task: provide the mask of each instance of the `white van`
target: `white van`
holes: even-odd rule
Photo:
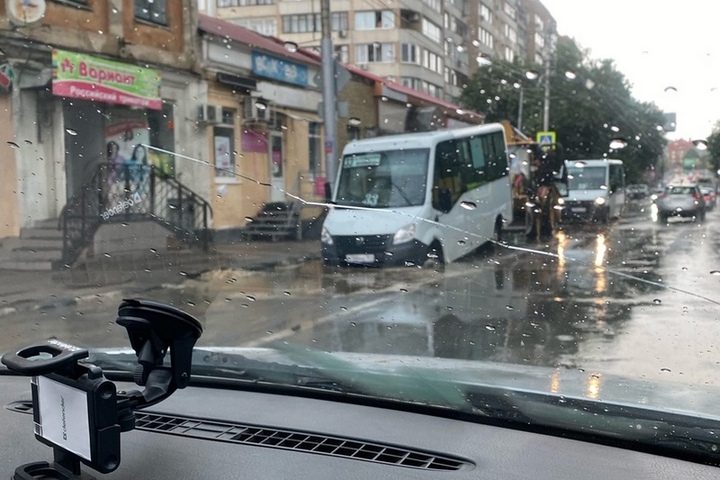
[[[568,195],[564,200],[563,217],[567,220],[591,221],[603,223],[607,223],[610,219],[620,217],[624,210],[626,198],[625,191],[625,175],[623,161],[614,159],[594,159],[592,160],[570,160],[566,161],[568,184]]]
[[[324,222],[321,237],[323,259],[326,265],[420,265],[451,262],[471,252],[492,238],[499,238],[503,222],[512,220],[512,206],[506,142],[501,123],[466,128],[382,137],[351,142],[344,149],[332,198],[332,205]]]

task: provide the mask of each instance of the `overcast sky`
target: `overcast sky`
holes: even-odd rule
[[[542,0],[557,21],[559,34],[575,38],[582,47],[590,49],[592,58],[614,58],[617,67],[633,83],[633,95],[640,100],[655,102],[664,111],[677,112],[678,132],[670,138],[705,138],[720,118],[720,0]],[[676,91],[666,91],[667,87],[675,87]]]

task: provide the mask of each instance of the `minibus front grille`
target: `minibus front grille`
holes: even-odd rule
[[[356,236],[338,236],[333,238],[341,252],[345,254],[350,253],[385,253],[390,236],[388,235],[358,235]]]

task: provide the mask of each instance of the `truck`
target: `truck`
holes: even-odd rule
[[[560,143],[539,144],[514,127],[508,120],[499,122],[504,126],[510,162],[510,174],[513,208],[513,221],[508,229],[513,230],[523,229],[528,238],[538,239],[552,235],[562,221],[563,197],[567,197],[567,174],[564,162],[564,153]]]

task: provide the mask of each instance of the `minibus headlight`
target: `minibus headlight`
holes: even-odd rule
[[[597,197],[595,200],[595,204],[600,206],[605,204],[606,203],[606,199],[603,197]]]
[[[414,223],[401,227],[395,234],[393,238],[393,244],[399,244],[407,242],[413,239],[416,231],[416,225],[417,224]]]
[[[324,244],[328,245],[332,245],[335,243],[334,242],[331,235],[327,229],[327,228],[323,227],[322,229],[321,236],[321,242]]]

